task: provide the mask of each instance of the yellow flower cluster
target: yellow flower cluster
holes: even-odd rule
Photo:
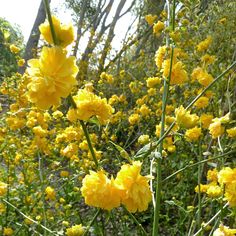
[[[0,181],[0,196],[3,196],[7,191],[7,184],[5,184],[5,183]]]
[[[45,193],[46,194],[45,198],[49,200],[55,200],[56,198],[56,193],[54,189],[52,187],[48,186],[47,188],[46,186]]]
[[[196,114],[190,114],[190,111],[188,111],[181,105],[180,107],[175,109],[176,120],[177,124],[181,127],[187,128],[188,129],[193,127],[196,126],[197,122],[198,122],[199,118]]]
[[[198,109],[205,108],[208,106],[209,102],[209,98],[204,96],[200,97],[194,104],[194,106],[198,108]]]
[[[175,62],[175,60],[173,60],[171,73],[170,77],[171,76],[170,84],[173,85],[179,85],[185,83],[188,79],[188,75],[185,69],[184,68],[184,64],[180,61]],[[162,65],[163,76],[167,79],[170,73],[170,69],[171,61],[172,60],[168,59],[164,61]]]
[[[79,236],[83,235],[84,231],[83,226],[82,228],[82,224],[78,224],[80,225],[75,225],[70,228],[67,228],[66,231],[66,235],[69,236]]]
[[[74,32],[72,24],[65,25],[61,24],[59,19],[55,16],[52,16],[52,21],[54,28],[57,40],[58,40],[58,45],[59,45],[64,48],[65,47],[71,44],[74,40]],[[43,37],[49,44],[54,44],[49,22],[47,21],[45,22],[39,26],[39,29]]]
[[[53,106],[59,106],[61,98],[66,98],[70,93],[73,87],[77,82],[75,78],[78,71],[78,69],[75,63],[75,57],[67,57],[67,52],[60,47],[43,47],[40,58],[38,59],[32,59],[28,61],[29,68],[27,70],[30,77],[30,81],[27,87],[28,91],[27,95],[30,102],[35,103],[36,106],[41,109],[47,109]]]
[[[195,127],[191,129],[188,129],[185,134],[185,138],[189,141],[197,141],[200,137],[202,135],[201,128]]]
[[[161,79],[158,77],[149,77],[146,81],[147,86],[148,88],[152,88],[157,87],[155,86],[161,83]]]
[[[218,229],[217,229],[213,232],[213,236],[235,236],[236,234],[236,229],[231,229],[228,227],[221,224]]]
[[[148,204],[151,200],[151,193],[148,182],[149,178],[144,176],[140,175],[141,167],[141,162],[137,161],[131,165],[127,164],[122,166],[120,171],[119,171],[115,180],[112,177],[110,180],[102,170],[97,172],[91,171],[90,170],[90,174],[86,175],[82,182],[82,187],[81,189],[82,195],[85,199],[85,203],[91,206],[99,207],[103,209],[110,210],[118,206],[122,203],[131,212],[144,211],[148,208]]]
[[[158,37],[160,34],[160,33],[165,27],[164,23],[160,21],[159,21],[153,25],[153,33],[157,35]]]
[[[150,25],[151,26],[152,24],[153,26],[153,24],[157,18],[157,17],[158,16],[154,15],[148,14],[150,15],[146,15],[145,18],[145,19],[149,26]]]
[[[194,69],[191,75],[193,79],[193,80],[197,80],[200,84],[206,87],[207,86],[213,81],[213,77],[205,70],[200,67],[198,67]]]
[[[201,41],[197,46],[197,51],[202,52],[208,49],[210,45],[212,42],[212,37],[210,36],[208,36],[205,40]]]
[[[215,118],[213,119],[211,125],[210,123],[208,130],[209,128],[209,133],[211,134],[213,139],[215,139],[222,135],[223,134],[225,129],[224,128],[222,125],[223,124],[229,122],[229,113],[226,114],[226,115],[220,118]]]
[[[224,199],[228,201],[230,206],[232,207],[236,207],[236,168],[231,169],[230,167],[224,167],[223,169],[218,172],[216,169],[212,170],[209,170],[207,174],[207,179],[209,183],[205,185],[200,184],[200,192],[204,192],[208,194],[208,196],[213,197],[217,197],[221,196],[223,191],[224,191]],[[198,192],[199,191],[199,187],[197,185],[194,191]]]
[[[73,96],[73,98],[77,107],[77,109],[75,109],[69,110],[68,117],[71,121],[78,119],[85,121],[88,121],[91,117],[96,116],[100,123],[102,124],[106,124],[109,120],[114,110],[113,109],[107,102],[107,98],[101,98],[86,89],[80,89],[77,94],[77,95]]]

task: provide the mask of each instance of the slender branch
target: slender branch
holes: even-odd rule
[[[48,20],[50,27],[52,37],[54,44],[54,45],[58,45],[58,43],[55,31],[53,24],[52,19],[50,8],[48,0],[43,0],[44,2],[45,12],[46,10]]]
[[[52,231],[43,225],[42,225],[36,221],[27,216],[23,213],[15,206],[5,199],[2,199],[5,203],[13,208],[20,214],[25,218],[36,224],[45,230],[54,235],[58,235],[58,234]]]
[[[100,213],[101,211],[101,209],[99,208],[91,221],[87,227],[86,231],[83,233],[83,236],[86,236],[88,234],[89,230],[96,219]]]
[[[215,218],[217,218],[222,211],[223,210],[230,204],[228,203],[226,203],[221,210],[220,210],[206,223],[192,236],[197,236],[198,235],[203,231],[205,227],[209,225]]]

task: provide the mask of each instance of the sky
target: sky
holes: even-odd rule
[[[4,18],[12,24],[17,24],[20,28],[23,34],[25,43],[26,43],[30,34],[41,0],[0,0],[0,17]],[[114,39],[113,46],[118,50],[121,44],[121,42],[124,36],[128,26],[127,22],[131,22],[132,17],[130,13],[122,17],[116,27],[115,32],[116,36]],[[56,15],[61,19],[63,19],[63,23],[67,23],[71,21],[71,16],[70,12],[61,10]],[[52,9],[60,4],[64,2],[64,0],[51,0],[51,7]],[[81,41],[86,45],[86,39]],[[127,1],[128,3],[131,1]]]

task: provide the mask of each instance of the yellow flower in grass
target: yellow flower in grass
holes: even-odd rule
[[[54,189],[52,187],[48,186],[48,188],[47,186],[45,190],[46,198],[46,199],[51,200],[55,200],[56,198],[56,193]]]
[[[209,36],[207,38],[199,43],[196,48],[197,48],[197,51],[202,52],[208,49],[210,45],[212,42],[212,38],[213,37]]]
[[[82,186],[81,191],[82,195],[85,199],[85,203],[90,206],[98,207],[106,210],[110,210],[120,205],[120,190],[116,188],[113,177],[111,181],[101,169],[100,171],[96,172],[92,171],[87,175],[84,178],[82,182]]]
[[[231,138],[235,138],[236,136],[236,127],[232,127],[234,128],[227,129],[226,131],[229,137]]]
[[[0,196],[3,196],[7,191],[7,184],[5,184],[5,183],[0,181]]]
[[[156,53],[155,58],[156,65],[160,71],[161,67],[162,69],[162,64],[164,60],[165,55],[167,51],[167,47],[166,46],[163,46],[159,47]]]
[[[195,127],[191,129],[188,129],[185,134],[185,138],[189,141],[197,141],[200,137],[202,135],[201,128]]]
[[[200,117],[200,120],[202,125],[202,129],[203,128],[207,129],[211,123],[213,118],[213,115],[209,114],[204,114],[206,113],[202,114]]]
[[[215,230],[213,234],[213,236],[235,236],[236,234],[236,229],[231,229],[228,227],[221,224],[218,229]]]
[[[75,225],[70,228],[66,229],[66,235],[69,236],[79,236],[83,235],[84,231],[82,224],[78,224],[80,225]]]
[[[75,63],[75,57],[66,57],[67,52],[60,47],[54,47],[50,48],[46,47],[43,47],[40,58],[38,59],[32,59],[28,61],[29,68],[27,70],[30,77],[30,81],[27,87],[28,91],[27,95],[30,102],[35,103],[36,106],[41,109],[47,109],[54,105],[55,106],[60,105],[61,98],[66,98],[70,93],[73,87],[77,82],[75,78],[78,71],[78,69]]]
[[[184,83],[188,80],[188,76],[186,71],[184,68],[184,64],[180,61],[174,62],[174,60],[172,64],[171,77],[170,84],[173,85],[179,85]],[[162,65],[163,75],[166,78],[168,78],[169,75],[171,62],[170,59],[168,59],[164,61]]]
[[[190,111],[188,111],[181,105],[179,108],[175,109],[175,113],[176,119],[177,124],[181,127],[187,128],[188,129],[193,127],[196,126],[197,122],[198,122],[199,118],[196,114],[190,114]]]
[[[224,132],[224,127],[223,127],[221,122],[219,118],[216,118],[212,121],[214,122],[210,124],[209,128],[209,132],[211,135],[213,139],[215,139],[222,135]]]
[[[5,236],[9,236],[13,235],[14,231],[13,232],[12,228],[8,227],[4,227],[3,230],[3,235]]]
[[[135,213],[133,212],[139,211],[139,212],[147,210],[149,202],[151,201],[151,191],[148,183],[149,179],[149,177],[144,176],[140,175],[141,167],[141,162],[137,161],[135,161],[132,165],[126,164],[122,166],[120,171],[119,171],[115,180],[115,182],[118,187],[121,191],[121,201],[129,211]]]
[[[200,97],[194,104],[194,106],[200,109],[202,108],[206,108],[208,106],[209,102],[209,98],[202,96],[204,97]]]
[[[20,50],[20,48],[19,48],[13,44],[11,44],[10,47],[10,51],[15,54],[17,54]]]
[[[236,168],[232,169],[229,167],[225,167],[219,172],[218,177],[218,181],[222,187],[224,184],[225,194],[224,192],[225,199],[230,203],[228,204],[232,207],[236,207]]]
[[[211,75],[205,70],[200,67],[198,67],[194,69],[191,75],[191,78],[192,76],[193,80],[197,80],[200,84],[206,87],[207,86],[213,81],[213,79],[212,75]]]
[[[74,40],[74,32],[72,24],[65,25],[61,24],[59,19],[57,17],[53,16],[52,15],[52,20],[56,36],[56,37],[58,41],[58,45],[65,47],[72,43]],[[49,23],[47,20],[46,22],[45,22],[39,26],[39,29],[43,37],[49,44],[53,44],[53,40]]]
[[[107,99],[103,97],[103,99],[91,92],[85,89],[80,89],[75,97],[74,95],[73,98],[76,104],[77,108],[75,111],[75,115],[78,119],[86,121],[88,121],[91,117],[96,116],[101,124],[106,124],[109,120],[110,119],[113,112],[113,108],[107,103]]]

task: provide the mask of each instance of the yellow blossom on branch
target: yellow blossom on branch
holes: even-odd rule
[[[41,109],[47,109],[54,105],[55,106],[60,105],[61,98],[66,98],[70,93],[73,87],[77,82],[75,78],[78,71],[78,69],[75,63],[75,57],[67,57],[67,52],[60,47],[43,47],[40,58],[38,59],[32,59],[28,61],[29,68],[27,70],[30,77],[30,81],[27,87],[28,91],[27,95],[30,102],[35,103],[36,106]]]
[[[71,44],[74,40],[74,32],[72,24],[65,25],[61,24],[59,19],[55,16],[52,16],[52,21],[57,39],[59,41],[58,43],[61,47],[65,47]],[[53,40],[49,23],[47,20],[46,22],[45,22],[39,26],[39,29],[43,37],[49,44],[53,44]]]

